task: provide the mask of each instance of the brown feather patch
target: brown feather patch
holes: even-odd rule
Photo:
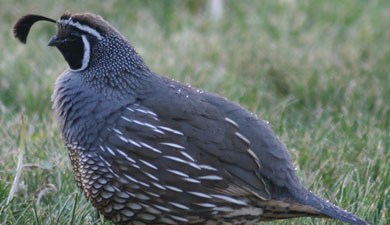
[[[86,25],[96,30],[101,33],[106,33],[113,29],[101,16],[91,13],[79,13],[71,14],[71,13],[67,11],[60,18],[60,20],[66,20],[70,19],[75,22],[79,22],[81,24]]]

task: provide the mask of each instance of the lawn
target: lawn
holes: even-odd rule
[[[56,49],[47,47],[47,42],[55,32],[55,25],[40,22],[32,27],[26,46],[20,43],[12,36],[12,26],[20,16],[31,13],[41,14],[56,19],[66,10],[73,12],[93,12],[101,15],[121,32],[133,45],[153,71],[217,94],[239,103],[262,118],[269,121],[274,131],[289,149],[301,180],[311,191],[374,224],[382,225],[390,224],[390,156],[390,0],[361,1],[357,0],[327,0],[305,1],[291,0],[265,1],[240,1],[226,0],[221,18],[215,20],[206,1],[124,1],[84,1],[68,0],[52,1],[0,0],[0,224],[94,224],[97,218],[95,211],[80,193],[76,185],[64,145],[54,119],[50,99],[55,80],[68,65]],[[303,218],[285,221],[270,222],[265,224],[341,224],[332,220]],[[7,203],[16,176],[18,189],[11,201]],[[110,224],[108,221],[95,224]]]

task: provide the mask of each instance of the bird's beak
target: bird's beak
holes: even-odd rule
[[[58,39],[57,35],[53,36],[49,41],[48,46],[58,46],[61,42],[62,44],[62,41]]]

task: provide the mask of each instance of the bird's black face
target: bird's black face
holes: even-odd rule
[[[18,20],[14,27],[14,36],[23,43],[26,43],[27,37],[30,29],[33,24],[38,21],[47,21],[58,24],[57,25],[58,30],[56,35],[52,37],[49,42],[49,46],[55,46],[58,48],[73,71],[80,71],[85,70],[88,66],[90,59],[92,48],[98,40],[102,40],[103,36],[102,31],[107,30],[107,26],[103,20],[99,17],[91,14],[82,14],[76,15],[74,19],[70,13],[66,13],[57,21],[43,16],[30,14],[22,17]],[[100,29],[96,28],[100,26]]]
[[[91,48],[96,41],[95,37],[71,24],[69,22],[65,24],[58,22],[58,31],[56,35],[51,38],[48,45],[57,47],[62,54],[72,70],[77,71],[81,71],[87,68],[90,58],[91,52]],[[81,27],[81,25],[78,26]]]
[[[85,52],[83,40],[82,36],[76,33],[77,34],[69,34],[68,37],[63,37],[65,38],[61,39],[57,35],[51,38],[49,42],[49,46],[56,46],[58,49],[62,54],[72,70],[77,70],[81,68],[82,68],[83,59]]]

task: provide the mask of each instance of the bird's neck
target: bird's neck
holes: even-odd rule
[[[83,72],[83,76],[87,84],[99,92],[105,94],[104,92],[119,96],[126,96],[126,94],[133,94],[139,87],[139,83],[148,78],[151,74],[151,72],[142,59],[126,39],[124,39],[116,35],[107,37],[107,39],[100,41],[97,46],[93,49],[91,60],[87,69]]]
[[[118,35],[108,35],[106,38],[96,43],[97,46],[91,49],[92,53],[91,60],[89,66],[90,70],[92,68],[96,70],[96,72],[106,74],[115,71],[119,72],[120,71],[135,73],[135,75],[141,75],[142,72],[149,71],[141,56],[140,56],[126,39],[122,38]]]

